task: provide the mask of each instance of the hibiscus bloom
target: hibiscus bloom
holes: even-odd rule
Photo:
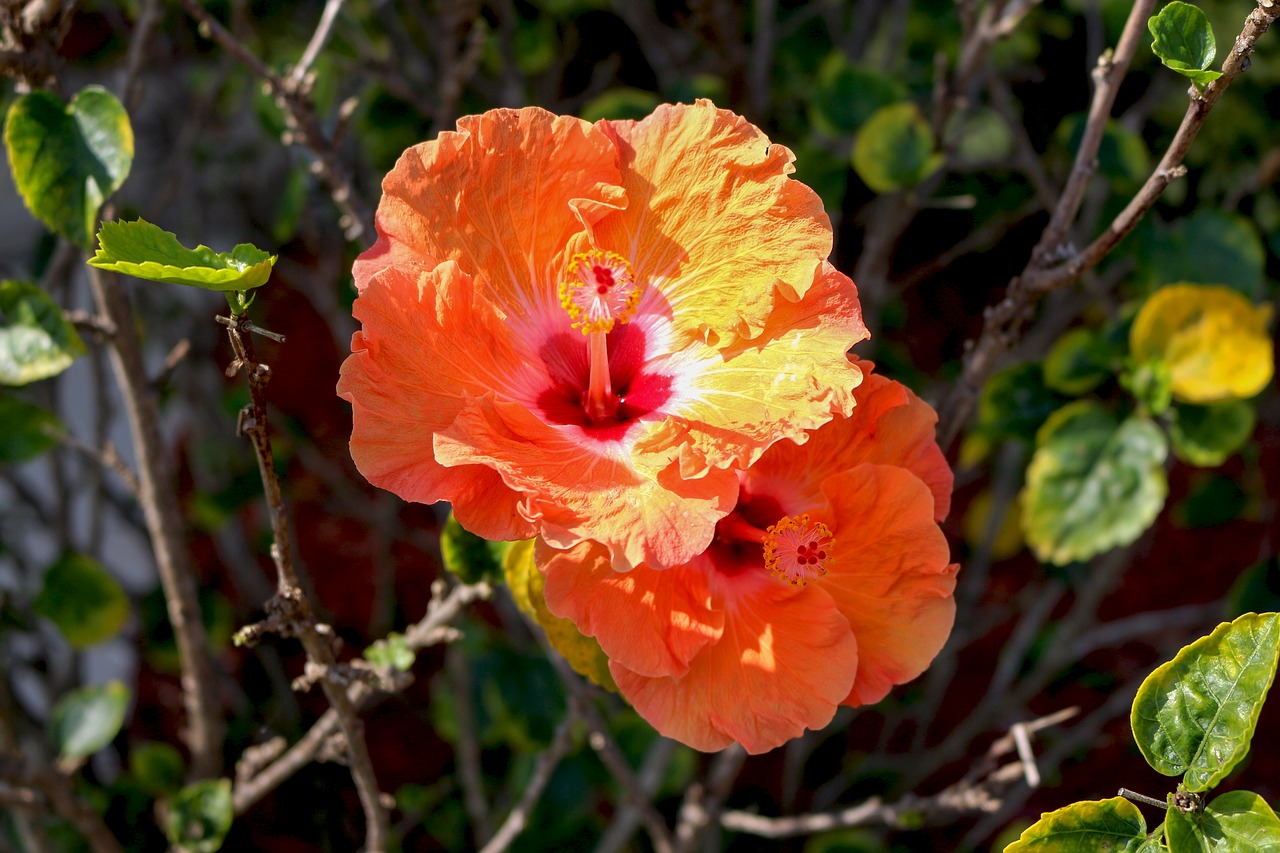
[[[902,385],[872,374],[857,392],[858,404],[851,418],[840,417],[813,432],[806,444],[776,443],[740,477],[739,503],[719,524],[711,548],[685,564],[663,570],[640,566],[628,572],[615,572],[604,547],[589,541],[564,551],[540,543],[535,557],[545,576],[546,604],[553,613],[573,620],[581,632],[598,639],[620,691],[659,732],[702,750],[717,750],[736,742],[755,754],[830,722],[839,705],[856,706],[881,700],[891,687],[919,676],[941,649],[954,622],[954,566],[938,523],[949,510],[952,476],[934,438],[935,413]]]
[[[384,182],[376,242],[355,264],[357,331],[337,389],[354,407],[351,454],[367,480],[414,502],[450,501],[462,525],[489,539],[542,538],[563,548],[588,538],[601,544],[615,565],[676,565],[705,550],[737,496],[737,474],[779,439],[795,439],[852,408],[861,373],[845,352],[866,335],[853,283],[825,261],[832,244],[830,223],[815,192],[791,178],[793,155],[746,121],[703,100],[695,105],[662,106],[644,120],[589,123],[537,109],[497,110],[459,120],[458,130],[407,150]]]

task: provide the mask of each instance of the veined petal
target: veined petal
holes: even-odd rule
[[[352,336],[352,355],[343,363],[337,392],[353,405],[352,455],[358,469],[371,483],[415,502],[453,501],[458,519],[476,534],[497,539],[526,538],[534,534],[529,523],[514,512],[519,496],[504,484],[495,471],[477,465],[445,469],[431,453],[433,435],[454,420],[470,394],[515,379],[508,365],[520,363],[496,309],[476,292],[469,277],[450,261],[415,277],[400,268],[387,268],[369,280],[353,309],[363,328]]]
[[[415,270],[428,269],[445,260],[455,260],[508,316],[523,316],[557,306],[556,286],[565,263],[565,249],[570,237],[606,213],[624,205],[614,147],[609,138],[589,123],[532,107],[518,110],[500,109],[458,120],[458,130],[408,149],[383,181],[383,197],[377,212],[378,241],[358,259],[354,269],[357,288],[362,290],[377,271],[390,266]]]
[[[605,547],[589,540],[563,552],[538,541],[534,557],[546,580],[544,592],[547,606],[554,614],[572,620],[582,634],[595,637],[607,656],[634,672],[648,676],[685,675],[694,656],[709,643],[719,640],[724,628],[724,614],[712,605],[705,571],[684,566],[663,570],[639,566],[625,573],[612,570]]]
[[[622,694],[657,731],[703,751],[719,750],[737,741],[752,755],[768,751],[808,730],[829,724],[839,703],[847,696],[859,666],[859,649],[846,621],[827,594],[816,587],[797,588],[771,583],[758,586],[753,595],[740,598],[726,610],[724,631],[719,641],[701,650],[682,677],[644,678],[611,659],[610,668]]]
[[[957,566],[949,563],[949,550],[945,538],[933,518],[933,498],[927,486],[908,470],[887,465],[864,464],[826,479],[822,486],[833,512],[829,522],[836,536],[830,572],[819,581],[822,589],[830,594],[857,637],[860,656],[857,680],[843,703],[855,706],[881,700],[893,685],[909,681],[924,671],[943,646],[954,622],[954,589]]]
[[[863,383],[853,392],[858,405],[849,418],[840,418],[810,434],[804,446],[784,441],[773,446],[748,473],[746,488],[751,493],[765,492],[780,500],[788,512],[816,511],[825,504],[822,484],[826,477],[864,463],[888,464],[909,470],[928,486],[933,496],[935,520],[942,521],[949,511],[954,476],[935,440],[936,413],[904,385],[872,372],[873,365],[865,360],[855,362],[867,374]]]
[[[835,415],[848,415],[854,407],[855,389],[862,381],[862,370],[844,355],[852,345],[867,338],[853,282],[826,262],[820,266],[816,280],[800,299],[779,299],[758,335],[720,350],[693,342],[679,358],[673,358],[671,372],[686,377],[684,394],[667,421],[644,435],[632,448],[638,465],[651,465],[678,460],[682,477],[700,477],[713,468],[751,465],[767,448],[783,439],[801,442]]]
[[[770,142],[762,132],[741,117],[702,100],[693,105],[662,105],[642,121],[600,121],[597,126],[617,144],[628,208],[608,215],[589,229],[599,248],[616,251],[631,259],[638,278],[662,287],[685,334],[715,343],[730,344],[737,337],[753,338],[763,330],[777,295],[796,301],[812,284],[817,266],[832,250],[832,230],[818,195],[807,186],[788,177],[794,171],[792,151]]]
[[[565,549],[589,538],[606,546],[615,569],[626,570],[636,565],[674,566],[687,562],[710,544],[716,521],[727,513],[736,499],[738,484],[736,472],[716,470],[697,480],[683,480],[672,467],[655,475],[638,472],[631,464],[624,443],[586,442],[569,428],[549,425],[523,405],[495,399],[489,395],[462,409],[448,428],[438,431],[434,439],[435,458],[446,466],[486,465],[499,472],[507,486],[525,495],[519,510],[548,543]]]

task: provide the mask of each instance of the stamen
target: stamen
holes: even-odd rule
[[[561,304],[571,318],[573,327],[581,330],[584,335],[611,332],[615,322],[626,323],[633,317],[639,301],[641,288],[635,279],[631,264],[622,256],[614,252],[593,249],[587,252],[575,254],[567,267],[565,280],[560,283],[558,293]]]
[[[834,538],[829,528],[823,522],[813,522],[807,513],[796,517],[786,516],[767,529],[764,539],[764,567],[777,577],[799,587],[827,573],[833,553]]]

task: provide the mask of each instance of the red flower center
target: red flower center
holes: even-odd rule
[[[785,516],[775,524],[769,527],[763,540],[765,568],[777,577],[799,587],[827,573],[834,545],[834,538],[829,528],[821,522],[813,522],[807,513],[797,517]]]

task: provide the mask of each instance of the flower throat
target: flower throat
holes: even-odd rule
[[[598,422],[614,418],[620,403],[611,386],[606,337],[616,323],[626,324],[634,315],[639,301],[641,288],[635,279],[633,269],[629,261],[617,253],[593,249],[573,256],[568,264],[565,280],[560,283],[558,291],[560,302],[572,321],[572,327],[580,330],[587,339],[589,370],[588,386],[582,398],[583,409],[589,421]]]

